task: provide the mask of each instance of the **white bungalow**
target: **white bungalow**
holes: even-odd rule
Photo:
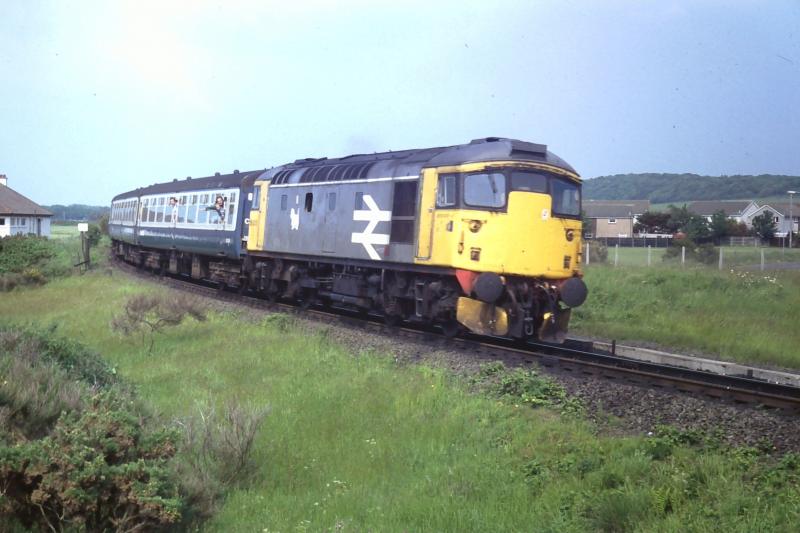
[[[0,238],[19,234],[26,235],[31,234],[41,236],[50,236],[50,221],[53,214],[19,193],[8,187],[6,175],[0,174]]]

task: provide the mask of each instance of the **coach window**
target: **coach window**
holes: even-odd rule
[[[285,211],[287,209],[288,205],[288,196],[285,194],[281,196],[281,211]]]
[[[194,223],[196,214],[196,195],[186,195],[186,208],[185,223],[189,224]]]
[[[506,193],[506,185],[505,176],[501,173],[477,173],[466,175],[464,182],[464,202],[468,205],[477,207],[500,208],[505,205]]]
[[[203,194],[199,196],[199,200],[197,214],[197,223],[202,224],[206,224],[208,220],[208,210],[207,210],[209,199],[209,194]]]
[[[157,205],[157,199],[155,198],[150,198],[150,204],[148,214],[148,221],[151,222],[155,222]]]
[[[233,222],[234,215],[236,208],[236,193],[232,192],[228,200],[228,214],[226,218],[225,222],[229,224]]]
[[[451,207],[456,205],[456,175],[452,174],[439,175],[438,184],[436,206],[439,207]]]
[[[163,222],[164,218],[164,207],[165,201],[164,197],[160,197],[157,199],[156,218],[155,222]]]
[[[313,193],[311,192],[307,192],[305,196],[305,209],[307,212],[311,212],[313,207]]]

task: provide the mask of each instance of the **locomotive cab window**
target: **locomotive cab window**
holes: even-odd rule
[[[568,217],[580,217],[581,203],[580,189],[578,184],[561,179],[551,179],[552,210],[554,215],[560,215]]]
[[[438,181],[436,207],[451,207],[456,205],[456,175],[452,174],[446,174],[444,175],[440,175]]]
[[[260,210],[260,194],[261,186],[256,184],[253,189],[253,195],[251,207],[252,210]]]
[[[496,172],[490,173],[479,173],[466,175],[464,182],[464,201],[466,205],[477,207],[500,208],[505,206],[506,196],[506,180],[504,174]]]
[[[546,175],[538,173],[525,171],[515,171],[517,170],[511,172],[511,191],[517,191],[547,193],[547,186],[548,178]]]

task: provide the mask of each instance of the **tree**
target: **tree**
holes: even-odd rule
[[[765,210],[762,214],[757,216],[752,219],[752,226],[754,231],[762,240],[769,240],[774,236],[777,229],[774,214],[769,210]]]
[[[587,233],[592,233],[592,229],[593,225],[592,223],[592,219],[587,216],[585,210],[581,210],[582,232],[583,236]]]
[[[691,213],[685,204],[679,208],[673,205],[669,205],[669,219],[667,227],[671,233],[682,232],[688,237],[693,240],[705,238],[709,235],[708,223],[704,217]]]
[[[732,232],[732,222],[723,210],[718,210],[711,216],[711,220],[709,224],[709,230],[713,238],[718,240],[730,235]]]
[[[114,317],[111,323],[112,329],[126,336],[141,332],[143,345],[145,343],[149,333],[149,343],[148,354],[152,354],[156,334],[168,327],[179,325],[187,315],[198,321],[204,321],[206,317],[206,311],[203,305],[197,300],[182,294],[157,295],[139,294],[132,297],[126,302],[123,313]]]
[[[668,226],[670,219],[670,213],[664,212],[656,212],[646,211],[639,216],[635,225],[634,226],[634,233],[671,233]]]

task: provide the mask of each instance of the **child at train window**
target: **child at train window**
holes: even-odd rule
[[[206,210],[212,211],[217,215],[215,219],[208,221],[214,223],[224,224],[225,214],[225,198],[221,195],[217,195],[216,200],[214,205],[206,208]]]

